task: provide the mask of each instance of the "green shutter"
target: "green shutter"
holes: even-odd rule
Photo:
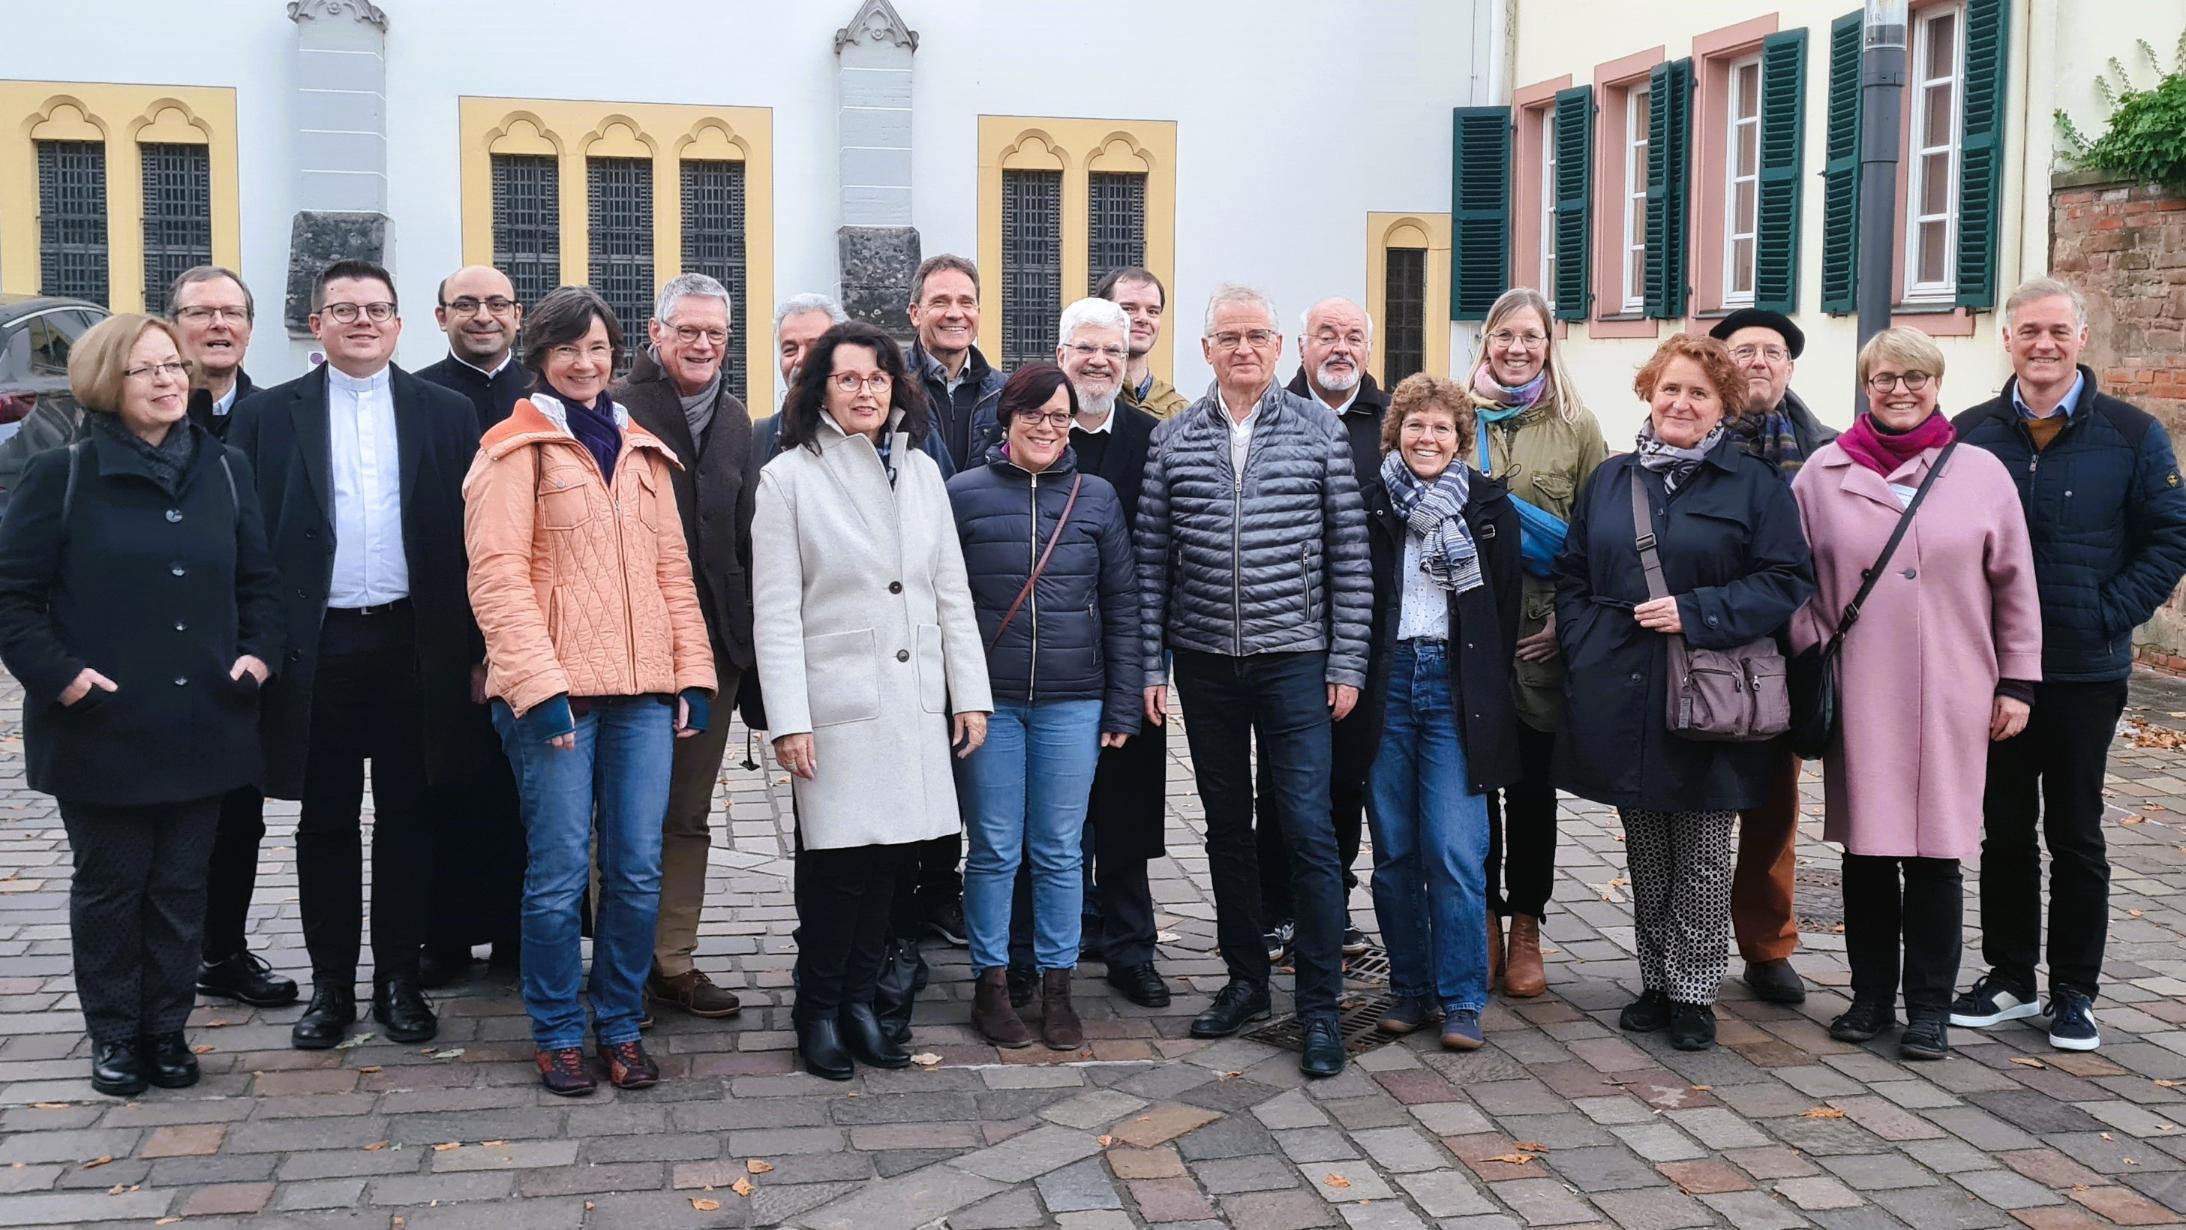
[[[2008,72],[2008,4],[2003,0],[1967,0],[1964,17],[1963,129],[1960,154],[1959,209],[1956,263],[1959,306],[1978,309],[1993,307],[1996,301],[1996,275],[2001,183],[2004,162],[2005,98]]]
[[[1553,293],[1555,317],[1569,321],[1586,320],[1590,314],[1591,223],[1594,103],[1591,85],[1559,91],[1555,97],[1555,138],[1556,152],[1554,232],[1556,267]]]
[[[1860,178],[1859,145],[1863,13],[1857,11],[1831,22],[1824,171],[1821,306],[1825,312],[1841,315],[1856,312]]]
[[[1494,302],[1508,286],[1512,117],[1508,106],[1458,107],[1453,114],[1451,320],[1484,320]]]
[[[1686,313],[1688,230],[1690,111],[1693,81],[1692,60],[1688,58],[1656,65],[1649,77],[1649,137],[1643,255],[1644,315],[1654,318],[1680,318]]]
[[[1804,74],[1808,31],[1802,28],[1767,36],[1763,42],[1761,72],[1760,149],[1754,291],[1756,307],[1790,314],[1798,310],[1798,276],[1803,149]]]

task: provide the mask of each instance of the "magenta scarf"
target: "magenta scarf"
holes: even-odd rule
[[[1916,427],[1904,432],[1894,432],[1880,425],[1872,413],[1862,413],[1851,427],[1837,438],[1837,444],[1858,463],[1887,478],[1902,465],[1925,450],[1944,447],[1955,440],[1956,432],[1948,418],[1938,410]]]

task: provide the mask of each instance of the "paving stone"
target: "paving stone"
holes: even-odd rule
[[[2109,1186],[2071,1191],[2070,1198],[2115,1223],[2130,1226],[2148,1226],[2169,1224],[2177,1221],[2176,1214],[2169,1209],[2129,1188]]]
[[[954,1168],[1003,1183],[1022,1182],[1094,1155],[1102,1148],[1092,1133],[1048,1125],[1031,1131],[998,1145],[963,1155],[951,1164]]]
[[[1006,1184],[946,1165],[933,1165],[893,1176],[884,1182],[866,1185],[802,1215],[800,1224],[808,1230],[914,1230],[959,1208],[972,1205],[1003,1190]]]
[[[1871,1155],[1833,1156],[1820,1159],[1822,1165],[1859,1191],[1931,1186],[1938,1182],[1937,1178],[1897,1152]]]
[[[1667,1181],[1651,1165],[1622,1146],[1599,1147],[1555,1151],[1547,1156],[1547,1163],[1561,1176],[1579,1190],[1590,1194],[1607,1191],[1664,1185]]]
[[[1446,1218],[1495,1212],[1495,1205],[1482,1192],[1479,1186],[1463,1169],[1454,1169],[1397,1175],[1396,1182],[1428,1216]]]
[[[201,1186],[189,1192],[176,1213],[185,1218],[227,1215],[255,1215],[261,1211],[274,1194],[275,1185],[271,1183],[240,1183]]]
[[[1328,1161],[1350,1160],[1359,1157],[1358,1152],[1345,1136],[1334,1128],[1306,1128],[1275,1133],[1276,1140],[1283,1151],[1293,1161],[1302,1163]]]
[[[1975,1197],[2000,1209],[2011,1210],[2062,1204],[2063,1198],[2043,1185],[2009,1170],[1983,1170],[1954,1175],[1953,1179]]]
[[[1710,1226],[1716,1222],[1711,1210],[1694,1199],[1677,1191],[1663,1189],[1618,1191],[1594,1194],[1591,1198],[1612,1221],[1625,1230],[1682,1230],[1687,1227]]]
[[[1113,1173],[1120,1179],[1145,1179],[1179,1177],[1186,1172],[1174,1145],[1161,1145],[1150,1149],[1138,1149],[1120,1146],[1106,1150],[1105,1157]]]
[[[1181,1136],[1174,1143],[1187,1163],[1208,1159],[1272,1154],[1278,1150],[1273,1135],[1250,1116],[1234,1114]]]
[[[1393,1202],[1380,1202],[1342,1205],[1339,1210],[1349,1230],[1424,1230],[1426,1223],[1404,1206]]]
[[[511,1173],[480,1171],[387,1176],[371,1180],[368,1189],[370,1204],[390,1206],[453,1203],[467,1200],[506,1199],[515,1191],[516,1176]]]
[[[1331,1203],[1386,1199],[1393,1197],[1395,1193],[1386,1180],[1368,1163],[1362,1159],[1349,1162],[1328,1162],[1298,1163],[1296,1167],[1307,1183]]]
[[[1112,1089],[1091,1091],[1045,1107],[1038,1112],[1039,1117],[1062,1126],[1089,1130],[1103,1127],[1123,1117],[1134,1114],[1147,1105],[1144,1099]]]
[[[1288,1189],[1299,1185],[1299,1174],[1295,1167],[1282,1158],[1261,1156],[1215,1159],[1194,1163],[1190,1168],[1191,1175],[1212,1195],[1224,1195],[1245,1192]]]
[[[1299,1090],[1289,1090],[1257,1105],[1252,1109],[1253,1116],[1264,1126],[1272,1130],[1319,1126],[1327,1122],[1327,1115]]]
[[[1864,1203],[1863,1198],[1835,1177],[1819,1176],[1785,1179],[1776,1183],[1774,1189],[1777,1194],[1789,1200],[1800,1209],[1812,1211],[1851,1208]]]
[[[362,1195],[367,1180],[361,1178],[338,1178],[279,1184],[271,1208],[277,1211],[293,1211],[317,1209],[352,1209],[362,1204]]]
[[[574,1165],[579,1142],[574,1140],[514,1141],[491,1146],[477,1145],[432,1154],[432,1167],[437,1172],[504,1170]]]
[[[1494,1188],[1495,1197],[1515,1210],[1528,1226],[1556,1226],[1598,1220],[1598,1211],[1585,1198],[1554,1179],[1540,1178],[1498,1183]]]
[[[211,1155],[217,1153],[226,1135],[226,1127],[219,1124],[194,1124],[188,1125],[162,1126],[153,1130],[136,1153],[142,1158],[156,1158]]]
[[[1941,1139],[1907,1141],[1901,1145],[1901,1151],[1927,1169],[1943,1174],[1955,1176],[1966,1172],[2003,1169],[2002,1164],[1992,1155],[1952,1136]]]
[[[144,1223],[166,1215],[178,1193],[148,1190],[110,1195],[102,1191],[0,1196],[0,1226],[70,1226],[103,1221],[130,1221]]]
[[[1791,1230],[1808,1225],[1808,1220],[1763,1192],[1758,1190],[1700,1195],[1699,1200],[1740,1230]]]
[[[1422,1103],[1407,1108],[1426,1130],[1439,1137],[1469,1135],[1493,1130],[1493,1125],[1481,1111],[1467,1103]]]
[[[1217,1112],[1179,1103],[1160,1104],[1116,1124],[1111,1133],[1117,1139],[1135,1147],[1145,1148],[1168,1141],[1221,1118]]]
[[[1038,1225],[1043,1219],[1043,1212],[1031,1189],[1021,1188],[1008,1191],[948,1215],[949,1230],[1020,1230],[1024,1227]]]
[[[1042,1202],[1050,1212],[1060,1213],[1102,1209],[1121,1209],[1122,1201],[1104,1163],[1096,1156],[1044,1174],[1035,1182]]]
[[[1948,1185],[1931,1187],[1883,1190],[1874,1193],[1874,1201],[1903,1221],[1922,1230],[1974,1230],[2011,1225],[2015,1219],[2002,1211],[1966,1199],[1963,1192]]]
[[[1297,1191],[1250,1193],[1222,1197],[1218,1202],[1221,1214],[1233,1227],[1248,1227],[1252,1230],[1303,1230],[1340,1224],[1340,1215],[1313,1191]]]
[[[1750,1189],[1754,1184],[1745,1174],[1727,1163],[1713,1160],[1667,1162],[1658,1166],[1658,1170],[1674,1184],[1689,1194],[1725,1193]]]
[[[1649,1161],[1662,1162],[1693,1159],[1705,1156],[1707,1152],[1687,1136],[1669,1123],[1658,1122],[1653,1124],[1620,1126],[1608,1129],[1634,1152]]]
[[[1153,1223],[1179,1222],[1212,1218],[1215,1211],[1190,1178],[1135,1180],[1128,1183],[1132,1199],[1142,1217]]]
[[[1668,1119],[1708,1149],[1713,1150],[1764,1146],[1771,1142],[1768,1137],[1743,1119],[1738,1113],[1723,1107],[1706,1107],[1686,1110],[1676,1110],[1665,1113]]]

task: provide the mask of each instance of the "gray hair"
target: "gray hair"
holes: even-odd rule
[[[2046,298],[2059,297],[2067,299],[2073,307],[2078,327],[2083,331],[2088,327],[2089,319],[2086,299],[2078,289],[2060,280],[2048,277],[2037,277],[2021,283],[2011,294],[2004,305],[2004,328],[2012,329],[2017,311],[2023,306]]]
[[[249,287],[237,273],[224,267],[207,264],[192,267],[177,275],[167,289],[165,300],[168,319],[174,319],[175,303],[185,288],[191,285],[222,279],[233,280],[242,292],[245,302],[246,321],[255,321],[255,301]]]
[[[1300,338],[1310,335],[1311,328],[1310,321],[1315,310],[1324,304],[1334,302],[1340,302],[1357,309],[1366,321],[1367,344],[1371,345],[1376,330],[1371,313],[1355,302],[1340,296],[1333,296],[1317,302],[1302,311],[1299,320]]]
[[[1213,337],[1215,314],[1220,307],[1227,304],[1249,304],[1265,312],[1271,328],[1278,328],[1279,315],[1271,299],[1259,290],[1238,283],[1224,283],[1217,288],[1209,300],[1203,326],[1203,337]]]
[[[1070,344],[1079,329],[1087,327],[1114,329],[1128,337],[1129,320],[1121,308],[1107,298],[1089,297],[1072,302],[1061,314],[1058,333],[1058,343],[1064,345]]]
[[[850,319],[838,302],[827,296],[814,292],[804,292],[792,296],[782,301],[773,314],[773,330],[778,339],[782,323],[791,316],[817,311],[827,313],[832,324],[842,324]]]
[[[675,308],[681,300],[687,297],[712,297],[720,300],[730,324],[734,325],[734,305],[727,290],[722,283],[710,276],[697,273],[686,273],[676,277],[663,286],[656,300],[654,319],[665,325],[669,323]]]

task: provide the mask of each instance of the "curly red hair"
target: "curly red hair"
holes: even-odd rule
[[[1734,418],[1743,412],[1748,399],[1746,378],[1722,341],[1703,335],[1680,332],[1664,340],[1647,362],[1638,370],[1633,387],[1641,401],[1651,401],[1653,391],[1668,363],[1677,358],[1691,359],[1701,367],[1704,375],[1723,400],[1726,419]]]

